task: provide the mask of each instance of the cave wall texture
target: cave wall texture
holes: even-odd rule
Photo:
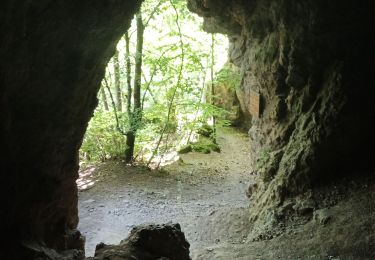
[[[374,67],[374,5],[373,1],[335,0],[330,1],[316,0],[292,1],[280,0],[188,0],[188,8],[206,18],[204,26],[207,31],[227,33],[231,41],[230,61],[240,68],[242,76],[241,89],[244,97],[243,104],[249,106],[250,90],[261,94],[261,118],[253,118],[250,134],[253,159],[250,164],[259,179],[259,186],[254,198],[259,210],[256,215],[260,217],[267,208],[280,205],[286,197],[303,192],[319,180],[355,174],[372,168],[374,140],[371,126],[374,122],[373,96],[375,91],[372,71]],[[75,183],[78,170],[77,153],[88,122],[97,103],[96,97],[106,64],[114,52],[115,46],[141,1],[110,0],[50,1],[3,0],[0,9],[0,163],[2,196],[1,233],[7,239],[0,254],[0,259],[28,259],[16,257],[22,254],[19,241],[35,241],[58,250],[83,247],[78,233],[73,232],[77,225],[77,189]]]
[[[54,1],[48,0],[38,1],[6,0],[1,2],[0,15],[0,142],[1,155],[0,159],[1,183],[1,232],[8,242],[1,244],[7,250],[1,250],[0,259],[29,259],[21,256],[19,242],[36,241],[49,247],[60,250],[78,248],[82,249],[83,243],[79,234],[74,231],[78,224],[77,203],[77,188],[75,182],[78,175],[78,151],[88,122],[97,104],[96,96],[107,63],[113,54],[118,41],[128,27],[133,16],[141,1],[109,0]]]
[[[374,79],[372,71],[374,67],[374,16],[375,10],[373,1],[336,1],[311,0],[299,1],[276,0],[188,0],[188,8],[204,18],[204,29],[208,32],[218,32],[228,34],[230,41],[229,60],[240,68],[242,77],[241,88],[243,95],[243,105],[250,107],[251,91],[260,93],[260,118],[253,117],[249,132],[252,159],[250,165],[257,176],[258,184],[254,197],[256,211],[251,218],[256,219],[272,207],[281,205],[286,198],[302,193],[308,189],[325,181],[374,169],[374,136],[372,126],[375,122],[374,95]]]

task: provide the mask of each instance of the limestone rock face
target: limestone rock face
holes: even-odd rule
[[[239,89],[240,81],[240,75],[238,72],[238,68],[232,64],[226,64],[216,73],[213,85],[209,84],[207,88],[206,101],[208,103],[212,103],[226,111],[226,113],[223,113],[223,119],[228,120],[232,126],[240,126],[245,129],[249,127],[251,121],[251,117],[247,110],[246,106],[241,101],[243,100],[242,93],[241,89]],[[212,100],[211,89],[213,86],[214,88],[215,97]]]
[[[21,256],[20,241],[37,241],[57,250],[65,250],[79,247],[83,250],[81,238],[70,231],[76,227],[78,222],[77,207],[77,189],[75,181],[78,175],[78,151],[88,122],[97,103],[96,95],[107,63],[112,55],[119,39],[128,27],[133,15],[140,4],[141,0],[117,1],[86,0],[78,1],[19,1],[6,0],[1,2],[0,19],[0,157],[2,219],[0,224],[2,233],[8,240],[3,246],[8,250],[1,250],[0,259],[31,259],[26,256]]]
[[[330,179],[373,168],[374,153],[365,151],[372,151],[375,143],[371,125],[375,123],[375,111],[373,107],[374,81],[371,70],[374,66],[374,44],[373,31],[374,18],[372,14],[375,10],[373,1],[316,1],[256,0],[249,1],[239,0],[188,0],[188,8],[204,17],[204,28],[209,32],[219,32],[228,34],[231,43],[229,56],[231,62],[241,68],[241,81],[242,103],[250,110],[253,92],[260,95],[260,116],[252,118],[252,125],[249,131],[251,142],[252,160],[249,165],[258,176],[259,184],[255,198],[259,209],[256,214],[262,214],[268,207],[278,205],[288,196],[292,196],[308,189],[318,181]]]

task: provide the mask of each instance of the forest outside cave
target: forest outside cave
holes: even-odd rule
[[[127,259],[215,260],[220,259],[375,259],[375,196],[374,139],[375,111],[373,107],[374,87],[374,47],[375,2],[370,0],[357,1],[203,0],[143,0],[20,1],[4,0],[0,12],[0,172],[3,185],[1,231],[4,236],[0,259],[76,260]]]
[[[127,163],[140,162],[153,168],[168,161],[169,153],[176,152],[190,143],[196,141],[196,134],[198,130],[214,131],[213,118],[220,117],[219,124],[224,125],[234,124],[240,113],[240,109],[236,91],[240,83],[239,69],[227,62],[228,42],[226,36],[217,34],[208,34],[201,29],[202,20],[187,10],[185,1],[161,1],[157,2],[149,1],[143,4],[142,11],[138,12],[133,21],[132,27],[125,34],[119,43],[115,54],[108,65],[98,97],[99,104],[90,123],[81,148],[80,156],[83,162],[121,158]],[[218,92],[212,100],[211,97],[215,91],[215,85]],[[215,142],[213,134],[211,141]],[[224,100],[228,94],[228,101]],[[206,133],[208,138],[211,133]]]
[[[209,216],[225,214],[230,211],[237,215],[248,205],[245,191],[249,183],[251,172],[246,164],[249,154],[247,146],[248,140],[246,132],[239,122],[243,116],[237,94],[240,83],[239,69],[228,62],[228,38],[220,34],[210,34],[202,30],[202,20],[196,15],[187,10],[185,1],[146,1],[134,18],[131,26],[118,43],[116,53],[109,63],[98,95],[99,103],[89,124],[80,152],[80,177],[77,181],[79,193],[80,230],[86,237],[86,255],[93,255],[95,245],[104,241],[115,244],[119,243],[134,226],[149,223],[179,222],[193,248],[221,240],[217,237],[213,240],[210,233],[218,232],[212,226],[204,230],[204,223]],[[239,242],[245,238],[237,225],[222,235],[224,240],[229,231],[237,232],[237,236],[228,238]]]
[[[330,168],[316,172],[313,162],[320,157],[322,166],[326,165],[324,154],[330,149],[323,150],[311,140],[330,138],[340,145],[342,128],[335,126],[332,137],[330,131],[318,130],[329,118],[335,117],[338,110],[320,109],[317,117],[314,107],[320,105],[325,108],[344,106],[344,101],[335,96],[335,89],[341,87],[340,72],[334,70],[323,73],[321,63],[330,64],[332,57],[300,53],[294,44],[308,46],[274,18],[271,12],[262,13],[269,8],[282,8],[283,4],[269,7],[266,2],[260,2],[255,11],[280,25],[275,26],[250,20],[250,24],[238,25],[247,19],[231,18],[224,15],[225,5],[210,5],[211,1],[204,1],[204,7],[197,1],[188,1],[190,10],[186,10],[185,1],[147,1],[136,15],[130,28],[119,42],[115,55],[108,64],[98,97],[99,103],[88,129],[81,148],[81,177],[78,181],[80,222],[78,227],[86,237],[86,254],[91,256],[98,242],[117,244],[131,231],[146,224],[178,222],[190,245],[190,256],[194,259],[251,259],[256,256],[262,259],[281,259],[311,257],[315,259],[337,259],[338,255],[368,256],[372,244],[356,238],[361,234],[361,226],[369,225],[374,216],[372,210],[359,217],[364,208],[371,207],[371,200],[366,199],[373,186],[373,179],[365,176],[351,182],[344,178],[333,185],[324,181],[324,172],[334,175]],[[241,8],[250,8],[251,4],[232,3],[235,11],[242,15]],[[112,249],[105,247],[96,251],[101,258]],[[327,241],[341,233],[348,234],[322,245],[321,240]],[[206,32],[202,32],[202,21],[189,11],[193,11],[204,17],[203,27]],[[357,221],[349,226],[347,220],[354,216]],[[269,28],[278,29],[277,33],[265,33]],[[314,71],[311,76],[301,73],[307,70]],[[290,41],[284,38],[285,30],[289,33]],[[290,49],[283,46],[290,43],[294,46]],[[304,83],[309,90],[299,89]],[[287,20],[291,28],[297,24]],[[350,244],[348,252],[342,245]],[[327,83],[319,89],[322,80]],[[224,36],[212,32],[220,32],[228,35]],[[357,205],[357,198],[364,202]],[[344,232],[338,226],[346,226]]]

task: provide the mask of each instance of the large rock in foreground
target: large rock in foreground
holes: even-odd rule
[[[113,260],[128,260],[133,259],[151,260],[158,259],[181,260],[190,260],[189,251],[190,244],[187,242],[179,224],[174,224],[172,225],[154,225],[140,226],[133,228],[130,235],[126,240],[121,241],[119,245],[107,245],[103,243],[97,245],[96,248],[95,257],[89,259],[102,260],[100,259]]]

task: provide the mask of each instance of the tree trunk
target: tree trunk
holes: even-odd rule
[[[133,160],[134,155],[135,139],[135,131],[128,131],[126,135],[127,139],[126,140],[125,160],[126,163],[131,163]]]
[[[104,87],[101,87],[100,91],[103,105],[105,111],[109,111],[109,108],[107,99],[104,89]]]
[[[211,55],[211,68],[210,72],[211,80],[211,104],[214,106],[216,102],[215,101],[215,90],[214,79],[214,75],[215,55],[215,38],[213,33],[212,32]],[[216,132],[216,117],[214,113],[212,117],[213,123],[213,133],[211,138],[213,142],[214,143],[216,144],[217,143]]]
[[[141,107],[141,87],[142,65],[143,43],[144,31],[144,27],[142,19],[142,15],[140,11],[136,14],[137,26],[137,40],[136,53],[135,62],[134,83],[134,113],[135,115],[140,114],[141,111],[139,111]]]
[[[134,102],[134,106],[132,114],[129,119],[130,123],[130,128],[127,134],[127,146],[125,152],[125,159],[127,163],[132,162],[133,158],[135,143],[136,133],[140,123],[142,119],[141,102],[141,87],[142,65],[142,61],[144,29],[144,25],[142,19],[142,15],[140,11],[136,14],[137,28],[137,39],[135,60],[134,83],[134,92],[133,96]]]
[[[115,84],[116,102],[117,110],[118,112],[122,112],[122,105],[121,88],[121,84],[120,77],[121,79],[119,60],[119,53],[117,50],[113,58],[114,60],[114,72]]]
[[[131,70],[130,51],[130,40],[128,30],[125,34],[126,50],[126,58],[125,56],[126,62],[126,71],[127,89],[127,110],[128,116],[130,119],[131,115],[132,95],[131,76]]]

